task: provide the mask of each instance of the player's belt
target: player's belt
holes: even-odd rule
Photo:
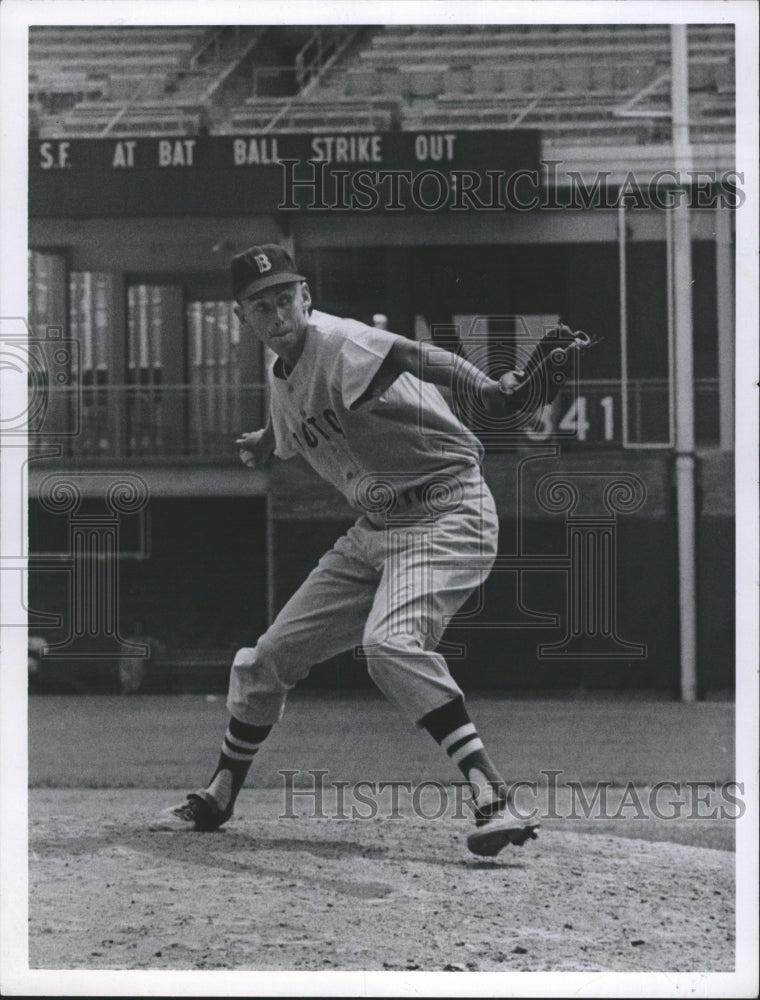
[[[456,472],[444,472],[436,474],[424,481],[399,492],[398,499],[398,505],[403,507],[423,505],[428,513],[439,514],[448,512],[456,508],[461,501],[463,494],[463,484]]]
[[[432,474],[428,479],[407,487],[395,486],[391,478],[372,481],[363,504],[361,496],[356,498],[371,520],[385,523],[386,519],[401,514],[403,518],[434,517],[450,513],[460,508],[463,501],[477,485],[481,473],[474,467],[455,468]]]

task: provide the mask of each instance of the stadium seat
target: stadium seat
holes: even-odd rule
[[[348,97],[376,95],[381,92],[381,80],[379,74],[374,68],[350,67],[347,71],[345,79],[346,80],[345,93]]]
[[[641,94],[636,111],[661,112],[667,106],[668,80],[652,94],[645,89],[670,69],[670,40],[668,25],[406,24],[364,29],[326,64],[321,75],[298,73],[295,57],[279,66],[254,65],[230,80],[227,90],[214,93],[213,81],[220,78],[219,64],[198,62],[198,53],[211,53],[221,28],[34,27],[30,33],[29,99],[38,133],[52,137],[126,133],[132,127],[137,134],[207,127],[212,134],[265,130],[317,132],[326,128],[339,131],[404,128],[481,128],[536,127],[549,136],[629,136],[633,142],[654,132],[661,136],[670,125],[655,114],[651,121],[614,118],[612,111]],[[732,25],[689,25],[690,88],[692,93],[722,95],[719,104],[693,106],[695,134],[724,134],[729,130],[735,92]],[[270,73],[269,98],[251,84],[251,70],[259,84]],[[255,25],[245,31],[263,33],[277,29]],[[309,86],[299,95],[298,80]]]
[[[443,84],[443,74],[448,68],[447,64],[426,63],[417,65],[413,64],[402,66],[403,80],[403,91],[405,95],[413,99],[435,96],[441,91]]]
[[[49,137],[97,135],[112,122],[121,107],[148,103],[164,93],[171,71],[187,64],[208,31],[207,27],[118,27],[96,26],[79,27],[33,26],[29,33],[30,98],[39,108],[38,127],[40,134]],[[196,131],[200,120],[195,116],[183,118],[183,127]],[[164,119],[172,128],[178,115],[167,116],[165,111],[159,116],[157,128]],[[150,112],[137,116],[140,135]]]

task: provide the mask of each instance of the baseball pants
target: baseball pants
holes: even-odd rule
[[[344,651],[362,646],[369,674],[381,692],[415,723],[428,713],[462,694],[442,655],[435,651],[449,620],[488,576],[497,551],[498,521],[493,498],[478,469],[457,475],[464,488],[454,507],[432,517],[417,498],[383,521],[363,515],[328,551],[254,646],[239,649],[232,666],[227,704],[231,716],[253,725],[270,725],[281,719],[288,691],[309,672],[312,666]]]

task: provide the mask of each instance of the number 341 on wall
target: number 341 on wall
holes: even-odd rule
[[[553,436],[565,437],[582,442],[611,442],[615,440],[614,396],[610,395],[589,398],[585,395],[578,395],[567,407],[567,400],[560,397],[540,410],[533,425],[524,432],[527,438],[532,441],[543,441]]]

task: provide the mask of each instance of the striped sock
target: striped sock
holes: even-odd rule
[[[419,722],[441,746],[471,784],[476,808],[476,816],[482,820],[499,811],[507,800],[505,782],[488,754],[466,709],[462,698],[458,697],[422,718]]]
[[[254,757],[271,730],[272,725],[262,726],[250,725],[231,717],[224,738],[219,762],[206,791],[213,796],[221,809],[225,809],[234,802],[244,782]]]

